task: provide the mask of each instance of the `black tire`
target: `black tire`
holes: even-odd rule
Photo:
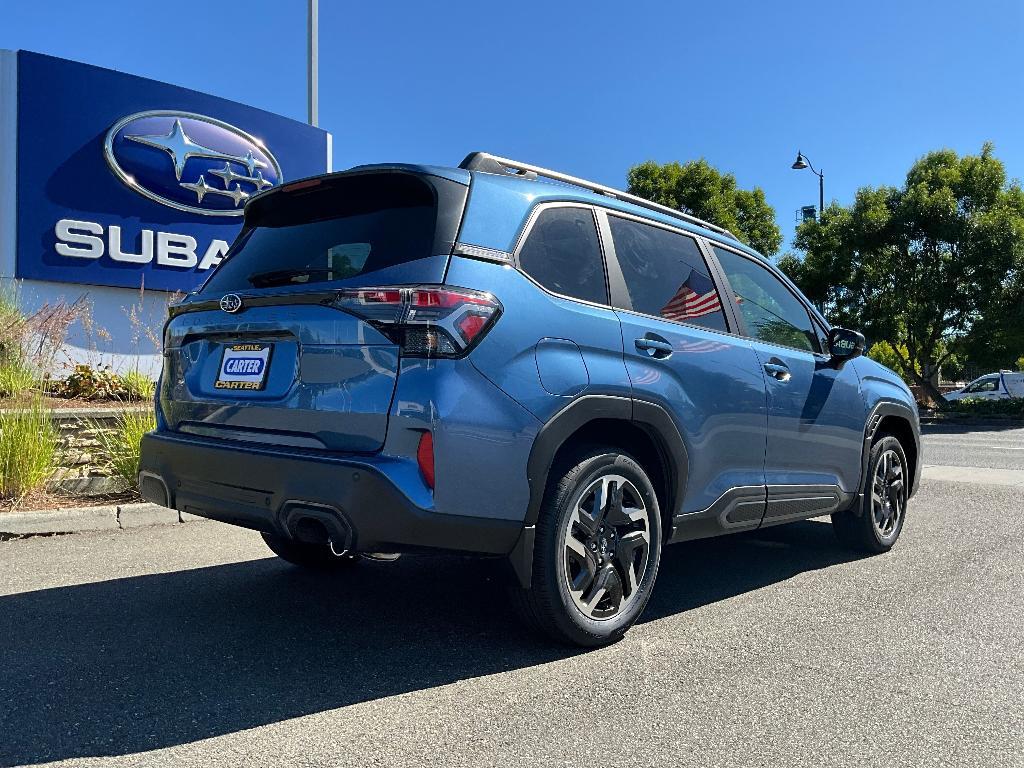
[[[329,544],[318,544],[306,543],[263,532],[261,536],[267,545],[275,554],[291,564],[315,570],[333,570],[348,567],[358,562],[360,558],[357,554],[346,552],[337,555]]]
[[[560,642],[588,647],[600,646],[619,640],[641,614],[651,594],[660,562],[662,535],[660,510],[654,488],[641,466],[630,457],[610,449],[591,448],[554,468],[536,525],[532,583],[531,589],[513,588],[513,602],[522,616],[539,631]],[[604,494],[603,512],[595,516],[584,511],[599,509],[598,494]],[[585,586],[573,592],[569,581]]]
[[[881,434],[872,444],[863,484],[859,506],[851,510],[835,513],[831,516],[834,531],[839,541],[850,549],[871,554],[880,554],[888,551],[896,544],[905,522],[909,489],[909,468],[903,447],[897,438],[888,434]],[[890,469],[879,465],[888,460]],[[882,476],[888,479],[882,483]]]

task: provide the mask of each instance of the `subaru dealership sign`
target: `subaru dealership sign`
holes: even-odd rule
[[[107,133],[104,145],[106,159],[111,169],[124,183],[156,202],[184,211],[203,215],[242,216],[242,204],[251,194],[280,183],[282,179],[280,164],[260,140],[231,125],[207,116],[169,111],[148,111],[127,116],[113,125]],[[212,185],[207,183],[206,176],[211,176]]]
[[[8,135],[0,151],[0,166],[12,162],[7,153],[16,155],[16,180],[5,196],[14,198],[16,231],[15,278],[32,281],[177,291],[192,290],[220,261],[240,227],[245,200],[284,181],[330,171],[330,137],[324,131],[256,108],[160,82],[30,52],[5,53],[1,110],[8,134],[14,130],[14,147]]]

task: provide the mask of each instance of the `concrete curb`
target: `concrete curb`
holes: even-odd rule
[[[923,425],[939,425],[943,424],[973,426],[991,426],[1024,427],[1024,419],[1008,416],[990,416],[986,417],[963,415],[922,415],[919,422]]]
[[[922,480],[929,480],[973,484],[1006,486],[1018,488],[1024,488],[1024,470],[940,465],[933,465],[925,464],[922,468]]]
[[[147,502],[128,504],[67,508],[48,511],[31,511],[0,514],[0,539],[106,530],[119,530],[156,525],[165,525],[202,520],[202,518]]]

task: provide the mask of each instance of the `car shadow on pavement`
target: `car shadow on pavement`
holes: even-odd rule
[[[408,556],[394,563],[365,562],[341,574],[320,575],[303,572],[273,558],[0,596],[0,766],[73,758],[132,754],[186,743],[384,697],[562,659],[581,651],[551,644],[524,629],[509,610],[504,594],[505,566],[498,561]],[[852,558],[834,543],[829,525],[811,521],[764,531],[667,548],[654,596],[642,620],[651,621],[697,608]]]

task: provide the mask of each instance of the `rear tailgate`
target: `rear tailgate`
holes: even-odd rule
[[[160,391],[160,406],[168,429],[209,437],[333,451],[374,452],[383,446],[399,368],[400,346],[368,320],[341,307],[338,298],[347,288],[385,283],[441,283],[466,202],[467,184],[425,173],[389,168],[339,174],[294,182],[254,198],[246,207],[244,228],[221,264],[198,292],[175,309],[165,331],[165,368]]]
[[[213,309],[180,315],[170,322],[166,331],[165,370],[160,391],[161,408],[169,429],[210,437],[337,451],[373,452],[379,450],[386,436],[388,415],[398,371],[398,347],[368,323],[341,311],[321,304],[255,306],[236,316]]]

